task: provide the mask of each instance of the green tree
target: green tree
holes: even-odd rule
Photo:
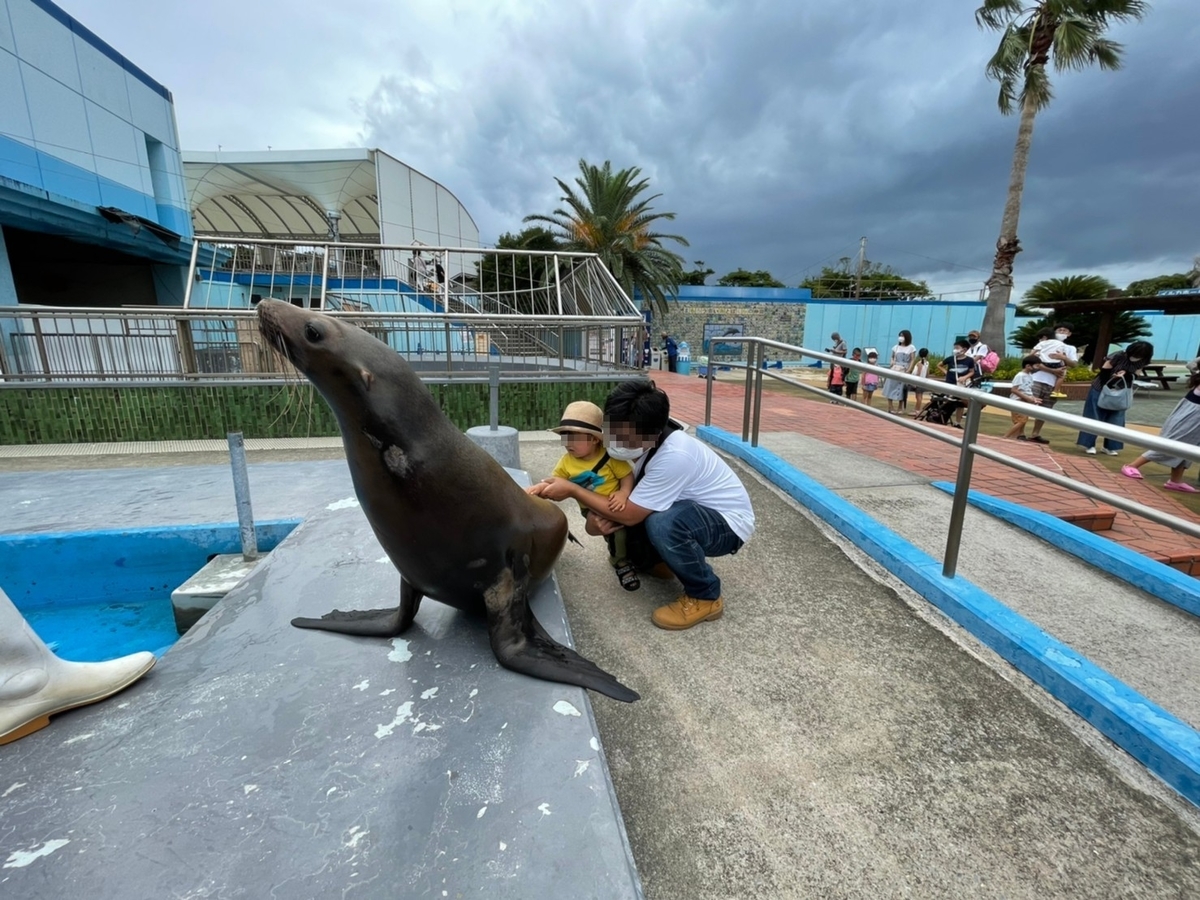
[[[986,283],[988,295],[981,335],[985,342],[1001,345],[1005,313],[1012,292],[1014,259],[1021,249],[1017,234],[1020,208],[1036,114],[1050,103],[1053,93],[1046,66],[1051,62],[1057,72],[1094,66],[1115,71],[1121,64],[1122,46],[1104,36],[1111,23],[1142,19],[1150,5],[1141,0],[988,0],[974,13],[978,26],[1001,32],[1000,44],[985,68],[987,76],[1000,84],[998,106],[1005,116],[1019,110],[1020,117],[1006,200],[992,272]]]
[[[721,286],[750,287],[768,287],[779,288],[786,287],[783,283],[775,279],[769,271],[763,270],[750,271],[739,268],[721,277],[717,283]]]
[[[554,179],[562,191],[564,205],[549,215],[529,215],[523,220],[545,222],[552,226],[551,231],[567,250],[596,253],[623,289],[633,298],[635,291],[662,314],[668,311],[668,299],[676,298],[682,273],[682,257],[664,248],[662,241],[671,240],[688,247],[688,242],[680,235],[658,233],[652,230],[658,221],[675,219],[674,212],[653,212],[650,204],[662,194],[639,197],[648,187],[648,179],[640,178],[641,169],[634,167],[614,172],[608,160],[600,168],[580,159],[581,176],[575,179],[577,191],[560,179]]]
[[[1174,274],[1166,274],[1146,279],[1135,281],[1129,284],[1125,291],[1127,295],[1136,297],[1143,296],[1152,296],[1161,290],[1193,288],[1192,276],[1185,273],[1178,273]]]
[[[842,258],[837,268],[823,267],[819,276],[807,278],[798,286],[810,289],[814,298],[852,298],[858,296],[864,299],[918,299],[931,297],[930,289],[924,281],[913,281],[905,277],[888,266],[865,260],[861,276],[849,258]]]
[[[1043,280],[1032,286],[1026,293],[1016,312],[1021,316],[1039,316],[1011,333],[1009,341],[1019,347],[1030,349],[1037,343],[1039,332],[1052,328],[1057,322],[1066,321],[1072,325],[1071,344],[1079,348],[1088,348],[1087,358],[1093,355],[1099,332],[1101,313],[1058,312],[1055,305],[1067,301],[1104,298],[1114,285],[1100,276],[1088,275],[1076,275]],[[1150,334],[1150,328],[1145,319],[1131,312],[1125,311],[1115,314],[1111,343],[1124,344]],[[1044,314],[1046,309],[1052,310],[1048,316]]]
[[[697,267],[692,270],[682,272],[680,278],[680,285],[703,286],[706,282],[707,277],[716,271],[705,266],[704,260],[695,260],[693,264]]]

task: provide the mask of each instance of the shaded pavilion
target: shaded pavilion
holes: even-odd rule
[[[1138,296],[1113,296],[1096,299],[1061,301],[1050,305],[1056,316],[1065,318],[1071,313],[1100,313],[1100,324],[1092,361],[1093,368],[1098,368],[1101,364],[1111,341],[1115,316],[1121,312],[1161,312],[1166,315],[1200,314],[1200,291],[1193,294]]]

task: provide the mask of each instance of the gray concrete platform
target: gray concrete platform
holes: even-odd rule
[[[556,571],[580,651],[644,694],[632,706],[596,698],[594,709],[644,890],[650,898],[911,897],[1190,897],[1200,895],[1200,848],[1195,811],[1008,666],[798,511],[795,505],[739,466],[759,516],[759,532],[740,554],[717,561],[728,603],[724,619],[680,634],[658,631],[648,622],[652,608],[675,597],[677,585],[647,579],[637,594],[620,591],[598,539],[566,549]],[[105,479],[127,470],[0,473],[0,529],[10,512],[31,522],[27,506],[86,493],[102,517],[130,502],[160,523],[197,508],[185,500],[150,499],[175,479],[206,480],[203,469],[134,470],[117,482]],[[285,497],[308,488],[324,506],[350,494],[343,462],[311,463],[333,480],[296,479],[291,464],[251,465],[256,514],[286,516]],[[549,472],[561,452],[558,441],[522,438],[522,459],[533,478]],[[289,585],[307,609],[326,609],[332,574],[313,587],[298,579]],[[194,755],[228,750],[229,734],[190,732]],[[11,850],[5,811],[15,792],[0,798],[0,866]],[[268,825],[302,846],[312,832],[283,819]],[[840,450],[827,461],[844,472],[858,470],[858,457]],[[264,721],[299,701],[284,687]],[[263,830],[224,849],[251,855]],[[232,489],[217,476],[210,489],[227,498],[232,519]],[[438,885],[426,881],[408,896],[440,896]],[[229,781],[253,799],[262,781]],[[0,751],[0,796],[12,783]],[[936,522],[915,519],[932,536],[942,531]],[[68,844],[20,872],[74,849]],[[882,487],[893,473],[879,472],[874,487]],[[311,896],[303,887],[283,896]]]
[[[484,621],[429,600],[424,603],[413,627],[400,640],[362,639],[292,628],[290,617],[396,603],[400,582],[349,491],[345,463],[338,461],[251,468],[255,507],[262,516],[311,509],[302,524],[252,574],[169,651],[148,677],[115,699],[57,716],[50,727],[0,749],[0,896],[17,900],[70,897],[514,897],[548,896],[639,897],[640,888],[587,696],[581,689],[532,679],[501,669],[491,654]],[[0,476],[0,503],[6,531],[218,520],[229,472],[203,467]],[[547,581],[533,597],[534,612],[553,637],[570,641],[556,582]]]

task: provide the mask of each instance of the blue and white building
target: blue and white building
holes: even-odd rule
[[[181,305],[193,233],[184,181],[171,91],[49,0],[0,0],[0,305],[103,306]]]

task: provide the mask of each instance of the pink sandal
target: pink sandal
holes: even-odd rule
[[[1144,478],[1141,472],[1136,468],[1131,465],[1126,465],[1121,468],[1121,474],[1127,477],[1140,480]]]
[[[1164,489],[1174,491],[1188,493],[1198,493],[1197,488],[1196,488],[1189,484],[1181,482],[1167,481],[1164,485]]]

